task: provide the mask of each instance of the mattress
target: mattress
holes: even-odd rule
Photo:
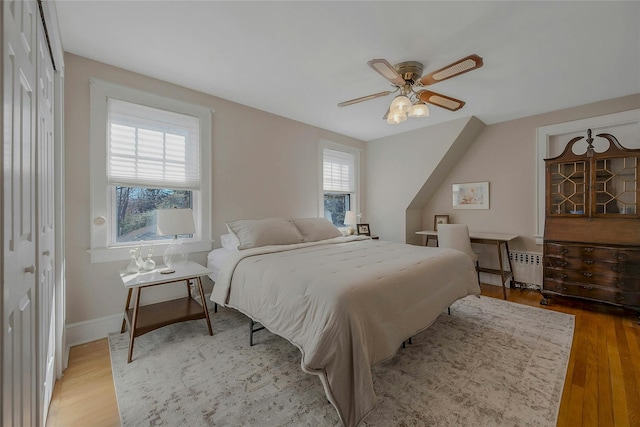
[[[469,257],[457,250],[408,245],[369,239],[341,237],[325,241],[290,245],[270,246],[239,251],[218,251],[211,259],[210,268],[217,267],[218,272],[211,298],[214,302],[237,309],[297,346],[302,354],[301,366],[304,371],[319,376],[329,400],[335,407],[344,425],[356,427],[376,404],[370,367],[391,357],[405,340],[431,325],[446,307],[465,295],[480,294],[475,267]]]

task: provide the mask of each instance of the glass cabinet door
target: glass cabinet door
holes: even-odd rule
[[[583,161],[575,161],[577,162],[555,163],[549,165],[550,201],[549,212],[550,215],[584,215],[586,210],[586,163]]]
[[[637,181],[638,159],[635,157],[619,157],[615,158],[608,158],[595,160],[594,165],[595,180],[594,185],[594,192],[595,198],[593,215],[598,216],[609,215],[613,214],[618,215],[637,215],[638,200]]]

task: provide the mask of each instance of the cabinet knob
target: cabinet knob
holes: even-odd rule
[[[615,287],[620,288],[622,286],[624,286],[624,282],[616,282],[614,285]]]
[[[627,254],[623,253],[618,253],[613,257],[619,260],[625,260],[627,258]]]
[[[591,291],[593,288],[593,286],[584,286],[583,288],[587,291]]]
[[[584,248],[584,251],[589,252],[589,253],[593,252],[594,248],[592,247],[588,247]]]
[[[43,250],[43,254],[44,256],[48,256],[50,255],[50,251],[49,250],[45,250],[44,252]]]
[[[589,278],[593,276],[593,274],[589,272],[584,272],[583,274],[584,276]]]
[[[617,266],[613,266],[612,269],[612,271],[619,273],[623,273],[625,272],[625,268],[624,268]]]
[[[594,260],[588,259],[583,259],[583,262],[590,265],[594,263]]]
[[[33,265],[28,266],[30,267],[25,267],[24,270],[25,273],[31,273],[31,274],[35,273],[35,266]]]

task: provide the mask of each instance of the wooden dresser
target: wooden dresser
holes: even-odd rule
[[[544,248],[544,277],[541,304],[548,304],[548,298],[557,295],[568,296],[609,303],[630,308],[640,312],[640,194],[638,173],[640,157],[640,149],[624,149],[613,135],[602,133],[593,138],[589,129],[586,137],[577,137],[569,141],[562,154],[554,158],[545,159],[546,179],[546,188]]]

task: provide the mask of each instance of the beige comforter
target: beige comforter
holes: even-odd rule
[[[444,309],[460,298],[480,292],[473,263],[464,253],[453,250],[408,245],[352,236],[311,243],[258,248],[238,251],[234,259],[222,268],[211,296],[212,301],[235,308],[259,322],[272,332],[285,338],[298,347],[302,353],[302,370],[320,376],[328,398],[332,402],[345,426],[357,426],[376,404],[371,371],[371,366],[391,357],[405,340],[431,325]]]

